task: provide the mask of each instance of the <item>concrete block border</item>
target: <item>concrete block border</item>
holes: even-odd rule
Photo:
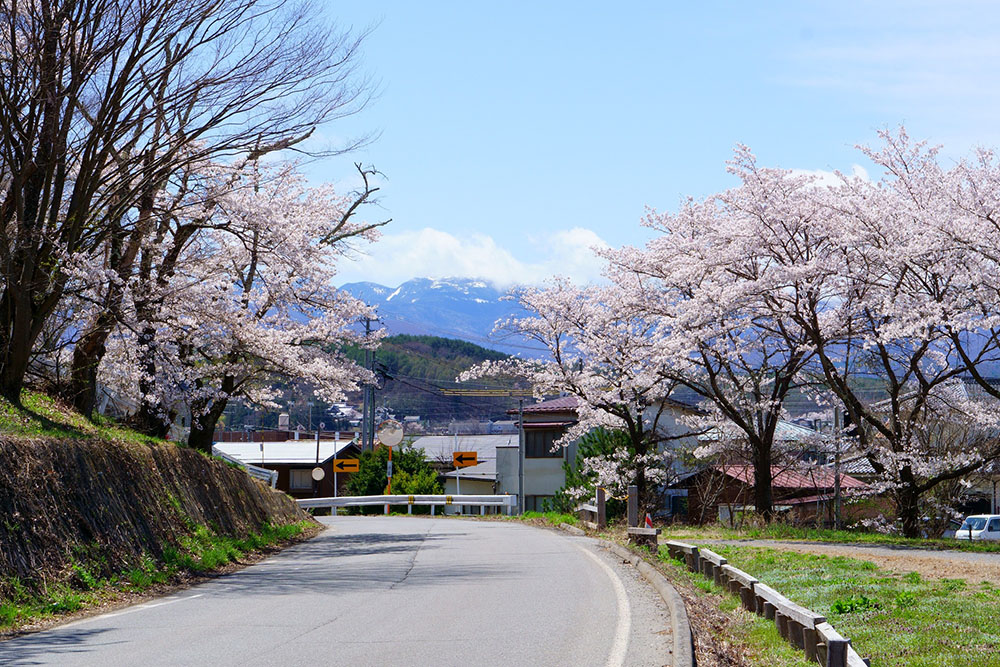
[[[751,575],[728,564],[725,559],[709,550],[681,542],[669,541],[664,544],[672,558],[683,560],[691,572],[701,573],[740,597],[742,606],[749,611],[774,621],[781,636],[792,645],[804,651],[806,659],[817,662],[824,667],[866,667],[870,661],[860,657],[850,644],[850,640],[842,637],[834,630],[825,617],[790,601],[777,591],[759,581]]]

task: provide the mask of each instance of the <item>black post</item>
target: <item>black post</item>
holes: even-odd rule
[[[606,518],[606,494],[603,487],[598,487],[596,493],[596,497],[597,515],[596,520],[598,529],[602,529],[606,527],[607,523]]]
[[[633,485],[628,485],[627,515],[628,527],[638,527],[639,523],[638,514],[638,497],[637,486]]]

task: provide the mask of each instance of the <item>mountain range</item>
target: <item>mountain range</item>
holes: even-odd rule
[[[486,281],[461,278],[432,279],[426,278],[414,278],[394,288],[371,282],[359,282],[342,285],[340,289],[377,308],[380,323],[391,334],[428,335],[464,340],[510,354],[533,357],[543,355],[544,351],[536,344],[521,338],[492,333],[497,321],[527,314],[515,300],[503,298],[510,292],[501,290]]]

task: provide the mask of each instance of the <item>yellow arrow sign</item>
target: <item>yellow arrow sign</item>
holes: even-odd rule
[[[350,472],[359,472],[359,459],[334,459],[333,464],[334,470],[339,473]]]
[[[462,468],[477,465],[477,451],[468,451],[466,452],[453,452],[453,463],[456,468]]]

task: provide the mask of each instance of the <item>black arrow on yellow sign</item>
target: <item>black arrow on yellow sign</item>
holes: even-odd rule
[[[455,467],[466,467],[478,464],[477,463],[477,452],[473,451],[469,452],[453,452],[453,463]]]
[[[334,459],[334,470],[338,472],[359,472],[359,459]]]

